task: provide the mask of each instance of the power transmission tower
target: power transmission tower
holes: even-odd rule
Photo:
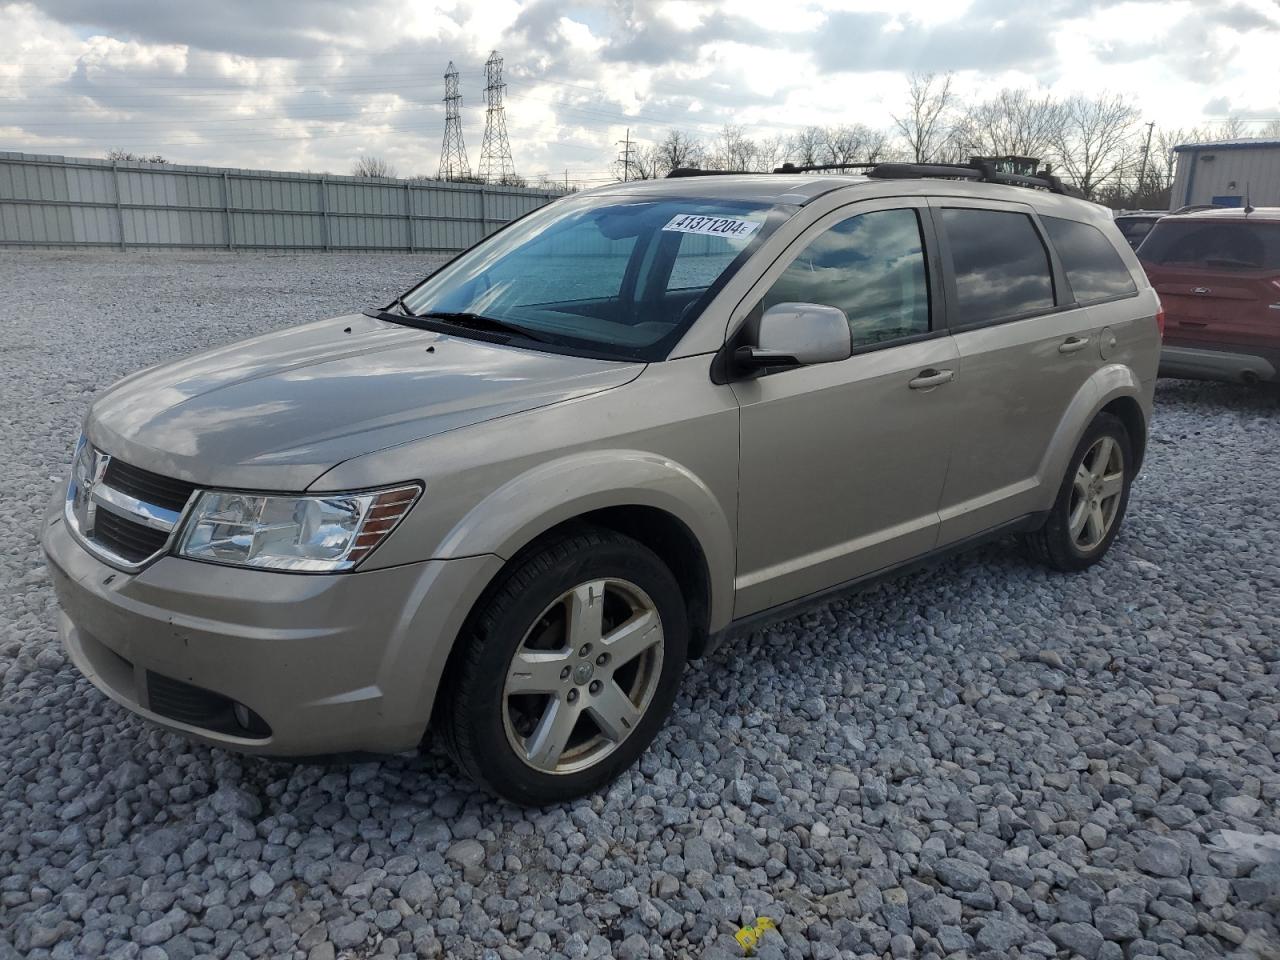
[[[619,146],[623,147],[622,155],[619,159],[623,166],[623,181],[628,182],[631,168],[632,141],[630,139],[629,128],[627,128],[626,137],[624,141],[616,142]]]
[[[486,99],[486,123],[479,169],[479,175],[486,182],[504,182],[516,177],[506,128],[503,98],[506,84],[502,80],[503,59],[495,49],[485,63],[486,81],[485,93]]]
[[[445,127],[438,173],[439,178],[445,180],[455,180],[470,177],[470,169],[462,134],[460,111],[461,98],[458,88],[458,72],[451,61],[444,75],[445,83],[445,92],[444,101],[446,108]]]

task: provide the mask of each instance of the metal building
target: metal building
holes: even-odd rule
[[[1253,138],[1178,145],[1174,149],[1178,159],[1171,194],[1171,209],[1191,204],[1214,204],[1231,207],[1243,206],[1248,202],[1255,206],[1280,206],[1280,139]]]

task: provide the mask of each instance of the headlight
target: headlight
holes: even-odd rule
[[[344,571],[353,568],[387,536],[416,500],[421,490],[417,485],[379,491],[313,496],[281,496],[215,491],[202,491],[184,528],[177,553],[188,558],[251,567],[314,572]]]

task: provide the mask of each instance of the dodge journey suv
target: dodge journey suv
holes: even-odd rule
[[[282,330],[136,373],[108,390],[88,410],[65,488],[51,502],[42,538],[60,601],[63,642],[76,666],[114,701],[167,728],[234,751],[288,756],[413,750],[434,729],[465,772],[514,802],[545,805],[595,790],[635,762],[669,714],[685,665],[732,633],[937,554],[1017,532],[1049,567],[1074,572],[1099,561],[1116,537],[1143,453],[1159,356],[1159,302],[1124,239],[1101,209],[1070,196],[1053,179],[887,164],[859,176],[815,173],[682,177],[609,187],[561,199],[518,220],[450,262],[385,308]]]

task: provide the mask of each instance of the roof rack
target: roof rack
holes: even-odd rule
[[[1065,184],[1045,168],[1032,176],[1000,170],[996,160],[975,157],[968,163],[905,163],[897,162],[818,164],[799,165],[788,163],[774,169],[775,175],[838,170],[859,170],[869,177],[879,179],[914,179],[925,178],[952,179],[991,183],[1045,190],[1053,193],[1077,197],[1082,196],[1078,190]],[[715,171],[687,167],[673,169],[667,177],[685,177],[743,173],[748,171]]]

